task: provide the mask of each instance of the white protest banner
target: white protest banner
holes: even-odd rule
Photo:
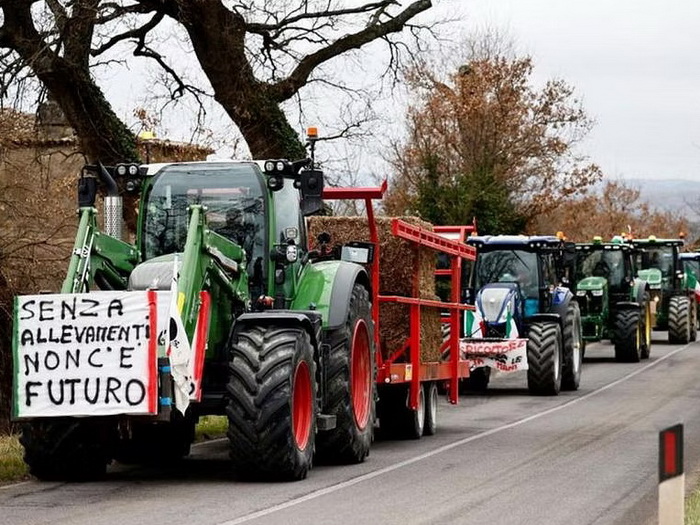
[[[15,299],[13,350],[14,364],[14,417],[30,417],[84,416],[127,414],[157,414],[157,294],[153,291],[101,291],[87,294],[60,294],[21,296]]]
[[[460,341],[460,348],[463,358],[469,360],[471,368],[488,367],[504,372],[512,372],[528,369],[527,356],[527,339],[520,338],[516,339],[508,339],[500,341],[478,340],[464,340]]]

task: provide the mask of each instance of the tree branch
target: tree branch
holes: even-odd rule
[[[314,69],[323,63],[352,49],[357,49],[374,40],[402,30],[404,26],[411,18],[428,9],[432,6],[431,0],[416,0],[400,13],[387,21],[379,24],[369,26],[362,30],[345,36],[326,47],[319,50],[303,58],[291,74],[285,79],[270,86],[270,94],[276,101],[281,102],[288,99],[307,83],[310,76]]]
[[[162,13],[158,12],[146,23],[142,26],[122,33],[113,37],[104,44],[95,49],[91,50],[91,55],[94,57],[100,55],[118,43],[131,38],[137,39],[139,41],[145,41],[145,36],[161,22],[165,15]]]

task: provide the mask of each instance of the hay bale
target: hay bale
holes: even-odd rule
[[[391,232],[391,217],[376,217],[379,240],[380,279],[379,294],[386,295],[414,296],[414,274],[418,271],[418,297],[425,299],[435,299],[435,283],[436,251],[393,236]],[[332,245],[340,245],[353,241],[369,241],[369,229],[366,217],[336,217],[314,216],[308,218],[308,232],[313,245],[318,235],[323,232],[330,234]],[[384,359],[402,347],[409,336],[409,305],[384,303],[380,307],[380,342]],[[421,313],[421,352],[423,361],[439,361],[439,347],[441,343],[440,314],[436,308],[422,308]],[[415,217],[400,217],[406,222],[432,231],[432,224]]]

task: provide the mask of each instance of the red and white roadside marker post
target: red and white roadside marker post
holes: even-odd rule
[[[683,424],[678,424],[663,430],[659,433],[659,504],[658,509],[659,525],[684,525],[684,488],[685,478],[683,468]]]

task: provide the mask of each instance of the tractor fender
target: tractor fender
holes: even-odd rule
[[[245,331],[246,327],[253,325],[258,326],[268,326],[270,325],[292,327],[301,327],[309,333],[313,347],[318,350],[321,339],[321,330],[322,322],[320,313],[315,311],[266,310],[266,311],[247,313],[241,315],[235,319],[232,329],[232,336],[234,337],[240,332]]]
[[[291,310],[312,310],[320,313],[322,317],[323,329],[334,329],[343,325],[347,318],[353,286],[357,281],[370,290],[369,277],[363,266],[351,262],[333,260],[320,262],[308,265],[302,273],[296,295],[291,306]]]
[[[567,311],[569,305],[572,300],[575,300],[573,293],[567,288],[562,287],[558,287],[554,289],[552,303],[550,309],[550,313],[557,314],[560,319],[566,319]]]

